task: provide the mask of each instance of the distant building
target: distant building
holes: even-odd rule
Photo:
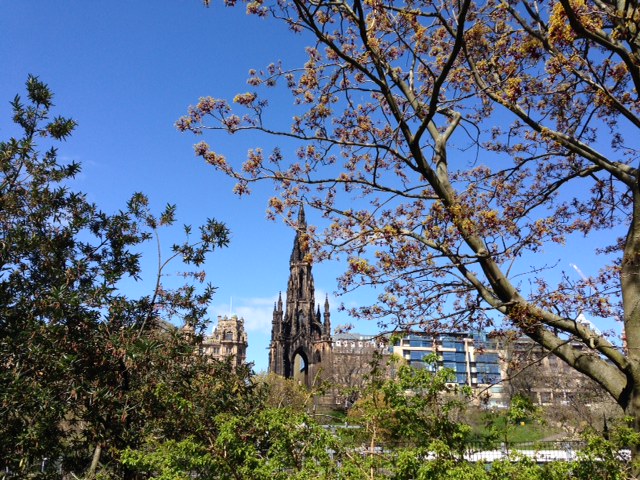
[[[378,368],[381,375],[387,376],[391,375],[391,367],[387,364],[392,351],[389,346],[387,336],[375,335],[368,335],[356,333],[340,333],[333,336],[333,357],[332,376],[334,408],[347,409],[359,398],[360,391],[367,383],[374,367]]]
[[[357,333],[340,333],[333,335],[333,349],[334,355],[364,355],[376,352],[390,354],[391,352],[388,346],[387,336],[363,334]]]
[[[507,374],[510,378],[507,385],[512,395],[517,393],[527,396],[535,403],[541,405],[560,405],[600,403],[610,400],[608,394],[592,380],[568,365],[561,359],[527,337],[522,336],[512,340],[506,344],[505,355],[507,362]],[[582,351],[584,355],[599,355],[598,351],[588,348],[584,343],[573,341],[571,346]]]
[[[507,406],[513,393],[526,393],[539,404],[565,402],[585,387],[585,378],[564,364],[561,360],[525,338],[509,341],[489,339],[484,331],[431,334],[409,332],[393,345],[389,345],[389,336],[350,333],[331,335],[331,317],[328,299],[324,301],[323,309],[316,302],[311,260],[308,251],[305,214],[301,207],[298,217],[298,224],[290,260],[290,270],[285,303],[281,294],[274,306],[269,354],[269,371],[284,377],[297,379],[300,383],[310,387],[326,381],[333,385],[331,390],[316,405],[347,408],[356,400],[358,388],[363,386],[373,365],[385,365],[389,355],[400,356],[413,368],[450,369],[455,373],[454,383],[471,387],[477,398],[489,406],[498,407]],[[234,343],[230,340],[225,344],[223,332],[236,331],[219,325],[214,334],[216,340],[206,346],[212,350],[212,356],[219,357],[227,354]],[[517,380],[510,379],[514,365],[519,362],[532,364],[531,374],[520,374]],[[243,344],[239,344],[234,354],[243,361],[246,348],[246,336]],[[385,375],[394,375],[391,367],[385,369]],[[232,336],[228,333],[229,339],[243,338],[239,335]],[[435,355],[430,361],[424,361],[427,355]]]
[[[419,333],[412,333],[405,336],[392,347],[394,354],[401,357],[412,367],[422,369],[448,368],[455,373],[455,383],[459,385],[468,385],[486,401],[489,406],[505,406],[508,401],[507,393],[504,388],[503,381],[506,376],[506,366],[504,362],[505,352],[498,343],[488,340],[483,332],[471,333],[449,333],[430,335]],[[434,355],[434,361],[425,361],[425,356]]]
[[[281,294],[274,306],[271,339],[269,351],[269,371],[287,378],[292,378],[309,387],[328,380],[333,386],[331,393],[320,400],[322,404],[349,407],[356,399],[358,387],[362,387],[374,365],[385,366],[390,355],[399,355],[415,368],[427,368],[445,367],[454,370],[457,384],[465,384],[486,393],[492,403],[503,404],[502,369],[501,357],[496,345],[480,334],[473,335],[452,333],[435,336],[411,334],[403,338],[398,345],[390,346],[388,336],[365,335],[353,333],[331,335],[329,301],[325,299],[323,311],[315,302],[315,293],[311,262],[307,254],[305,213],[301,207],[290,262],[290,271],[285,306]],[[423,358],[430,353],[438,355],[436,367],[429,367]],[[385,375],[393,375],[392,370],[385,367]]]
[[[224,316],[218,316],[218,322],[211,336],[205,337],[201,345],[203,354],[207,355],[216,360],[224,360],[232,356],[235,365],[240,365],[246,362],[246,352],[248,344],[247,335],[244,329],[244,319],[234,315],[230,317]]]
[[[294,378],[306,386],[310,387],[330,378],[332,369],[332,345],[330,316],[328,299],[325,299],[323,316],[319,307],[315,302],[315,289],[311,262],[308,256],[308,246],[306,240],[306,223],[304,210],[301,206],[298,217],[298,224],[290,260],[290,273],[288,282],[285,308],[283,308],[282,295],[274,306],[271,339],[269,351],[269,371],[287,378]]]

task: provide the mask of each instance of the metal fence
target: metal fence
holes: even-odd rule
[[[545,463],[555,461],[573,461],[577,459],[577,453],[584,448],[585,443],[581,441],[537,441],[535,442],[507,443],[502,443],[489,445],[480,442],[470,444],[464,455],[464,459],[471,462],[491,462],[506,459],[528,458],[538,463]]]

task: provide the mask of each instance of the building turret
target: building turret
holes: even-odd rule
[[[324,320],[323,333],[325,336],[330,337],[331,335],[331,330],[330,311],[328,298],[328,294],[325,299],[324,308]]]
[[[283,317],[282,304],[281,293],[280,293],[278,301],[274,303],[274,307],[272,323],[272,336],[277,336],[281,335],[282,331],[282,323]]]

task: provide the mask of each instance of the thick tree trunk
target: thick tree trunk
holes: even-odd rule
[[[626,341],[626,347],[629,366],[626,373],[627,383],[620,402],[626,413],[632,420],[632,425],[636,432],[640,432],[640,189],[637,181],[632,191],[633,195],[633,207],[631,223],[626,239],[621,269],[621,282],[624,312],[624,333]],[[637,463],[640,458],[640,449],[636,446],[631,446],[634,463]],[[634,467],[634,475],[639,473],[637,467]]]
[[[640,433],[640,388],[634,388],[630,393],[628,400],[628,403],[625,409],[625,413],[631,420],[631,426],[635,431]],[[633,478],[640,478],[640,445],[636,444],[628,445],[631,451],[632,471]],[[636,386],[640,385],[640,382],[635,381]]]

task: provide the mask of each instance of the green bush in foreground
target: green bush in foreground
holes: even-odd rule
[[[18,134],[0,143],[0,470],[17,478],[60,478],[60,472],[80,478],[135,478],[120,462],[120,453],[127,448],[136,448],[150,432],[168,440],[185,438],[196,425],[205,425],[210,411],[240,410],[250,385],[228,365],[210,362],[196,355],[194,339],[170,325],[188,324],[197,335],[205,327],[207,308],[215,288],[203,283],[204,273],[199,270],[209,252],[228,243],[228,231],[224,225],[211,219],[195,234],[185,225],[186,242],[173,245],[168,259],[158,254],[158,270],[150,294],[132,298],[123,286],[142,278],[141,249],[152,239],[160,242],[158,231],[175,223],[175,207],[169,204],[160,215],[152,215],[147,197],[135,192],[123,210],[111,215],[102,211],[82,193],[70,191],[69,185],[81,170],[78,163],[60,161],[55,147],[70,136],[76,124],[73,120],[53,115],[53,93],[38,77],[29,76],[24,99],[17,95],[11,103],[12,127]],[[168,266],[174,258],[181,266],[181,281],[167,280]]]
[[[231,412],[218,415],[212,425],[212,437],[189,437],[180,442],[158,442],[151,438],[142,449],[126,451],[122,459],[126,465],[140,473],[142,477],[172,480],[198,478],[209,480],[232,478],[238,480],[263,479],[326,479],[357,480],[361,479],[428,480],[450,479],[487,480],[561,480],[632,479],[631,464],[623,459],[620,450],[638,443],[638,436],[625,423],[612,428],[609,440],[595,433],[585,436],[584,448],[577,452],[573,461],[555,462],[540,465],[517,451],[517,445],[512,445],[508,457],[489,463],[464,460],[470,444],[469,427],[454,418],[464,407],[461,396],[449,388],[446,381],[450,373],[445,370],[431,372],[400,366],[394,379],[385,379],[374,374],[369,385],[348,419],[359,426],[334,433],[317,424],[312,417],[289,408],[267,407],[263,402],[269,395],[263,395],[250,415],[236,415]],[[506,414],[515,422],[534,413],[526,403],[517,401]],[[499,450],[500,438],[487,442],[487,450]]]

